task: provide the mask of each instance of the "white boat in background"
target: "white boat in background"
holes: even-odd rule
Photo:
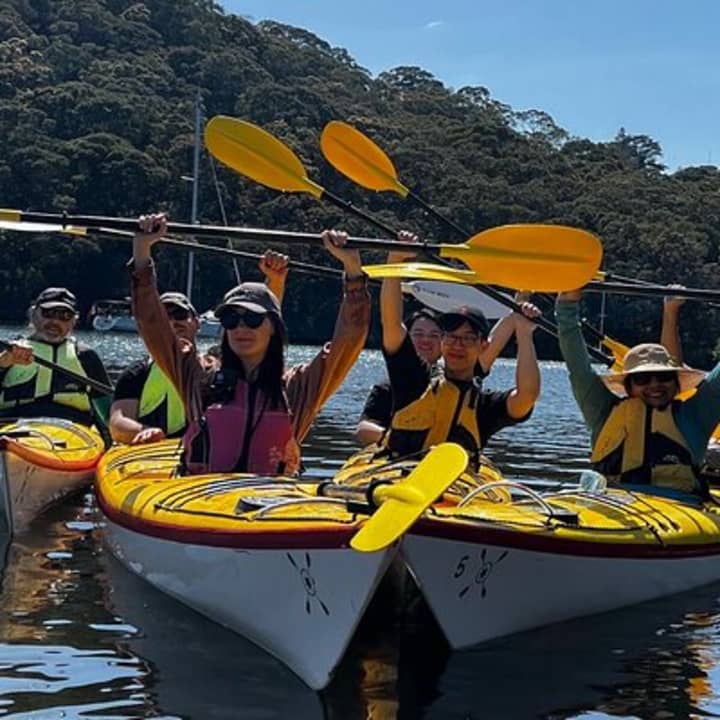
[[[94,330],[101,332],[124,332],[137,333],[137,328],[136,323],[131,313],[131,306],[129,298],[119,300],[115,299],[105,299],[96,301],[92,306],[89,315],[90,321]]]
[[[94,330],[99,332],[138,333],[137,324],[131,313],[131,306],[129,298],[122,300],[99,300],[94,303],[90,312],[91,324]],[[205,339],[219,339],[221,331],[221,326],[218,320],[213,316],[212,311],[208,311],[200,316],[200,325],[197,337]]]

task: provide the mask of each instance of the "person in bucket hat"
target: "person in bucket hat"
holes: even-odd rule
[[[599,374],[592,366],[581,331],[579,306],[581,290],[558,294],[556,313],[560,349],[568,368],[573,392],[591,436],[591,461],[594,469],[613,482],[661,494],[686,493],[706,495],[708,491],[700,472],[709,437],[720,420],[720,364],[707,374],[682,365],[662,344],[645,343],[632,347],[625,355],[622,372]],[[698,388],[693,396],[685,402],[678,397],[681,391]]]
[[[676,387],[668,383],[660,383],[660,389],[644,393],[649,405],[664,406],[678,394],[695,388],[704,380],[706,373],[680,364],[662,344],[644,343],[632,347],[625,356],[621,372],[603,374],[601,378],[610,390],[620,396],[630,396],[637,382],[633,382],[633,377],[656,373],[663,377],[672,375],[676,381]],[[643,388],[648,387],[649,383],[639,385]]]

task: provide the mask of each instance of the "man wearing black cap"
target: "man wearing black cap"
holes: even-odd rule
[[[488,343],[489,325],[480,309],[463,306],[439,316],[438,321],[441,331],[441,353],[444,364],[444,375],[433,378],[428,365],[419,358],[394,310],[393,299],[399,291],[399,279],[384,279],[381,294],[381,313],[383,328],[383,348],[392,389],[394,405],[390,429],[382,444],[395,455],[408,455],[448,440],[462,444],[477,463],[481,451],[491,436],[504,427],[523,421],[529,417],[540,391],[540,376],[532,337],[535,325],[529,318],[516,312],[511,316],[518,348],[516,371],[516,388],[503,392],[483,391],[476,375],[479,358]],[[397,258],[391,256],[387,262],[397,262]],[[529,305],[528,314],[534,314]]]
[[[113,439],[117,442],[129,444],[142,444],[182,436],[187,425],[183,402],[173,384],[152,360],[148,357],[129,366],[118,380],[110,413],[110,429]],[[199,324],[199,315],[187,296],[180,292],[165,292],[160,297],[176,337],[186,345],[186,352],[196,352],[195,345]],[[260,262],[259,267],[277,297],[283,297],[289,257],[273,251],[267,251]],[[209,354],[199,355],[200,362],[208,368],[214,367],[215,359]]]
[[[118,379],[110,413],[110,430],[114,441],[122,443],[137,444],[159,441],[167,437],[180,437],[187,426],[183,404],[175,388],[157,366],[147,357],[130,365]],[[194,351],[195,341],[199,326],[199,315],[187,296],[179,292],[166,292],[161,295],[161,301],[165,309],[176,337],[186,343],[188,352]]]
[[[111,384],[101,359],[93,350],[78,343],[71,334],[79,317],[76,296],[69,289],[50,287],[42,291],[29,308],[30,334],[27,339],[12,344],[10,348],[0,354],[0,417],[59,417],[86,424],[94,423],[90,400],[101,395],[62,373],[34,363],[35,356],[107,385]]]

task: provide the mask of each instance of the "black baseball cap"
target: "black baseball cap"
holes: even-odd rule
[[[38,295],[33,304],[36,307],[48,309],[55,308],[66,308],[77,314],[77,299],[75,295],[66,288],[49,287],[45,289]]]
[[[198,315],[197,311],[188,298],[184,293],[172,291],[163,293],[160,297],[160,300],[163,305],[170,305],[182,308],[190,312],[197,317]]]
[[[479,335],[485,338],[489,336],[489,324],[484,314],[480,309],[467,306],[460,306],[440,315],[438,319],[438,324],[443,331],[454,331],[464,323],[467,322],[474,328]]]
[[[279,317],[282,317],[280,304],[277,298],[265,284],[257,282],[245,282],[233,288],[226,293],[221,304],[215,309],[214,316],[219,317],[225,309],[232,307],[242,308],[260,313],[273,313]]]

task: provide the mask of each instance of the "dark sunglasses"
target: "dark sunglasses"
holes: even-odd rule
[[[654,377],[658,382],[665,383],[669,383],[677,380],[677,373],[673,371],[658,371],[656,372],[651,372],[632,374],[630,376],[632,382],[637,385],[642,386],[648,385]]]
[[[166,312],[169,318],[176,321],[187,321],[193,316],[190,310],[177,306],[166,306]]]
[[[232,330],[238,327],[241,323],[251,329],[258,329],[266,317],[266,313],[260,313],[250,310],[244,310],[240,311],[234,310],[226,310],[218,317],[223,328],[227,330]]]
[[[39,308],[41,316],[46,319],[56,319],[67,322],[75,318],[75,314],[71,309],[59,307],[51,308],[43,308]]]

